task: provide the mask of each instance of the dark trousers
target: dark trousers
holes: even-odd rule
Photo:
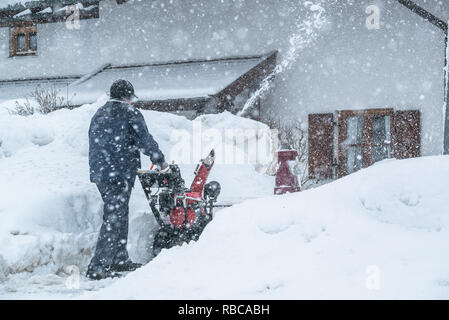
[[[128,253],[126,248],[128,236],[129,214],[129,202],[133,184],[131,180],[120,180],[115,179],[104,183],[97,183],[97,187],[102,197],[104,203],[103,216],[103,221],[96,247],[94,256],[89,264],[88,271],[99,272],[107,270],[112,266],[130,261]]]

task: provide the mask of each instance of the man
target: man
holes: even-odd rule
[[[135,182],[137,171],[141,166],[140,159],[140,152],[150,157],[152,162],[158,166],[161,171],[168,171],[168,165],[156,142],[148,130],[141,112],[131,105],[131,101],[135,98],[133,85],[129,82],[124,80],[116,80],[110,88],[110,100],[98,110],[92,119],[89,130],[89,152],[90,180],[96,184],[104,202],[103,220],[94,256],[88,266],[87,277],[98,280],[110,277],[118,276],[117,272],[133,271],[142,265],[131,262],[126,248],[128,235],[129,208],[128,206],[132,189]]]

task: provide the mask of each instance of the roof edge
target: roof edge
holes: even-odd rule
[[[207,63],[213,62],[232,61],[246,60],[255,59],[262,59],[271,55],[274,51],[268,52],[270,53],[259,55],[235,56],[222,57],[218,58],[213,58],[209,59],[205,58],[185,60],[171,60],[162,62],[146,63],[141,63],[122,65],[111,65],[104,69],[117,69],[128,68],[143,67],[150,66],[148,67],[161,66],[173,65],[184,64]]]

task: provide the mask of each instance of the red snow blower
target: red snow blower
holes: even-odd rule
[[[152,211],[161,229],[156,232],[153,243],[153,253],[155,257],[163,248],[169,248],[192,240],[197,241],[205,226],[213,219],[213,211],[214,205],[221,190],[220,184],[216,181],[212,181],[206,184],[207,179],[214,163],[215,157],[214,149],[208,156],[200,161],[194,173],[195,176],[189,190],[185,187],[185,183],[180,172],[179,166],[175,164],[170,165],[170,170],[166,173],[162,173],[156,170],[139,170],[138,176]],[[158,189],[153,195],[152,189]]]

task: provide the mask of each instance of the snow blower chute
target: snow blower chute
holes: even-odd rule
[[[138,176],[152,211],[160,227],[155,235],[153,245],[153,253],[155,257],[163,248],[169,248],[192,240],[197,241],[205,226],[213,219],[213,208],[221,189],[219,182],[213,181],[206,184],[207,179],[214,163],[215,155],[213,149],[206,158],[201,160],[196,168],[194,179],[189,189],[186,188],[178,165],[172,164],[168,173],[162,173],[156,170],[138,170]],[[157,189],[156,193],[152,193],[152,189]]]

